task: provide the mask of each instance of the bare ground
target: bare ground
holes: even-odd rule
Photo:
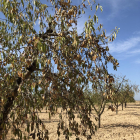
[[[140,101],[135,102],[137,103],[131,103],[127,104],[127,108],[123,108],[125,109],[123,111],[120,105],[118,111],[118,115],[117,116],[115,111],[113,112],[106,107],[101,117],[101,128],[98,129],[92,137],[92,140],[140,140]],[[54,116],[51,117],[51,122],[49,119],[49,114],[45,112],[47,111],[45,109],[40,113],[38,113],[40,118],[44,123],[47,130],[48,128],[49,132],[49,140],[58,140],[57,129],[57,125],[59,122],[59,116],[58,114]],[[15,138],[15,140],[18,140],[17,135],[16,137],[9,131],[7,135],[7,136],[6,140],[10,140],[11,138]],[[29,133],[25,132],[26,125],[25,125],[20,129],[26,134],[22,134],[28,136],[28,134]],[[63,135],[62,131],[60,131],[61,133],[59,140],[65,140],[65,136]],[[68,127],[68,119],[66,118],[66,114],[64,110],[64,120],[67,124]],[[77,137],[73,134],[69,139],[71,140],[75,140],[76,138]],[[75,113],[76,118],[75,119],[78,123],[79,124],[80,124],[80,120],[81,119],[77,118],[77,114]],[[92,115],[90,120],[94,121],[95,124],[98,124],[97,123]],[[86,140],[86,138],[82,136],[79,136],[80,140]],[[59,108],[58,110],[59,114],[61,112],[61,108]],[[29,136],[31,140],[33,139],[31,138],[33,137]],[[87,134],[91,134],[89,132],[89,130]],[[94,112],[92,113],[95,115],[96,115]],[[36,140],[37,140],[37,136],[36,135]]]

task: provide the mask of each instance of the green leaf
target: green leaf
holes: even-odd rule
[[[81,10],[79,10],[78,12],[79,16],[81,14]]]
[[[94,21],[96,24],[96,15],[94,15]]]
[[[114,33],[115,39],[116,37],[116,33]]]
[[[36,65],[39,70],[39,62],[37,62]],[[37,58],[37,60],[38,60],[38,59]]]
[[[27,127],[27,132],[30,133],[29,126],[30,128],[30,124],[28,122]]]
[[[23,0],[21,0],[21,2],[24,9],[24,4]]]
[[[113,69],[116,70],[117,70],[115,65],[114,67],[113,65]]]
[[[85,22],[85,26],[87,29],[87,22]]]
[[[92,25],[92,29],[94,33],[95,29]]]
[[[97,23],[98,25],[98,17],[96,15]]]
[[[42,4],[41,6],[44,11],[48,6],[46,4]]]
[[[114,35],[112,35],[112,42],[114,39]]]
[[[43,52],[46,53],[46,45],[43,45]]]
[[[103,11],[103,7],[101,5],[100,7],[101,13]]]
[[[103,27],[100,23],[100,28],[102,28]]]
[[[35,87],[35,91],[37,94],[38,89],[38,85],[36,85]]]
[[[85,14],[85,12],[82,8],[82,14]]]
[[[98,5],[96,5],[96,12],[98,9]]]

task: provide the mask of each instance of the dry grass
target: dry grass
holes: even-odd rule
[[[106,106],[105,110],[101,117],[101,128],[92,136],[92,140],[140,140],[140,101],[135,102],[137,103],[131,103],[127,104],[127,108],[123,108],[125,109],[123,111],[120,105],[118,112],[118,114],[117,116],[115,110],[113,113],[112,111],[107,109],[108,106]],[[58,140],[58,137],[56,132],[57,128],[57,124],[59,123],[59,115],[56,115],[51,118],[51,121],[49,121],[49,117],[48,112],[47,114],[45,110],[42,110],[41,114],[40,112],[39,115],[40,119],[44,122],[45,126],[49,131],[49,135],[50,139],[48,140]],[[13,136],[9,130],[6,140],[10,140],[10,138],[14,138],[14,134]],[[62,134],[62,130],[61,133],[59,140],[65,140],[65,136]],[[66,113],[64,111],[64,119],[66,123],[67,121],[67,127],[68,125],[68,121],[66,117]],[[70,140],[75,140],[76,136],[75,137],[74,134],[70,137]],[[86,140],[86,138],[82,136],[80,136],[80,140]],[[76,121],[80,124],[80,119],[76,117]],[[97,123],[94,118],[95,117],[91,117],[91,121],[92,119],[97,125]],[[61,108],[59,108],[58,110],[59,114],[61,112]],[[25,128],[21,127],[22,131],[24,131]],[[25,132],[26,136],[28,136],[27,132],[26,134]],[[33,139],[30,136],[31,140]],[[16,140],[18,140],[17,138],[16,136]],[[76,116],[78,115],[76,114],[75,114]],[[37,136],[36,139],[37,140]]]

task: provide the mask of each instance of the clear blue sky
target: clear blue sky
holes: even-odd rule
[[[103,24],[103,29],[106,29],[106,36],[110,35],[113,32],[110,30],[115,29],[116,25],[120,29],[116,39],[112,42],[108,44],[109,48],[109,51],[114,58],[118,60],[119,64],[119,66],[116,72],[113,68],[113,65],[111,64],[108,65],[108,71],[113,74],[125,76],[126,74],[126,78],[130,80],[132,84],[140,85],[140,49],[139,45],[140,41],[140,25],[139,27],[140,21],[140,1],[138,0],[96,0],[97,4],[99,3],[103,8],[103,13],[99,8],[96,14],[97,15],[99,20],[97,25],[96,23],[95,26],[96,29],[99,25],[99,24]],[[78,20],[77,29],[79,35],[83,30],[85,21],[87,21],[89,16],[89,15],[93,16],[95,12],[95,7],[94,5],[91,12],[90,7],[89,7],[85,10],[85,14],[79,19]],[[72,0],[73,4],[78,5],[83,1],[81,0]],[[140,100],[140,93],[139,93],[134,96],[135,100]],[[39,28],[38,21],[35,26],[36,31],[39,33]],[[41,2],[49,5],[50,7],[50,3],[48,4],[45,0],[41,0]],[[53,8],[49,8],[50,10],[49,9],[50,14],[51,14],[55,13],[51,10]],[[0,12],[0,18],[4,17]]]

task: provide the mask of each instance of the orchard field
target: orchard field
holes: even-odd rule
[[[117,116],[115,111],[112,112],[110,109],[108,111],[108,105],[110,105],[110,103],[107,103],[104,111],[101,117],[101,128],[98,129],[92,137],[91,139],[94,140],[140,140],[140,101],[136,101],[135,103],[128,103],[126,108],[124,107],[123,111],[121,106],[119,106]],[[47,114],[45,108],[40,112],[42,113],[38,113],[40,119],[44,122],[45,126],[49,131],[49,140],[58,140],[57,129],[57,125],[59,122],[59,114],[57,114],[51,117],[51,120],[49,120],[49,113],[48,115],[49,110],[47,110]],[[11,134],[11,131],[9,131],[7,135],[7,140],[9,140],[12,138],[18,140],[18,138]],[[66,111],[63,112],[64,116],[64,120],[67,124],[68,127],[68,121],[66,113]],[[65,140],[65,136],[62,133],[62,131],[60,131],[61,133],[59,139],[60,140]],[[96,125],[97,123],[92,115],[96,115],[97,114],[92,111],[91,118],[95,123]],[[75,119],[80,125],[80,118],[77,118],[77,113],[75,113]],[[25,123],[21,128],[21,129],[24,133],[24,129],[27,128]],[[70,140],[73,140],[77,137],[73,134],[70,138]],[[79,135],[80,140],[87,140],[84,137]],[[60,113],[61,111],[61,107],[60,109],[59,107],[57,112]],[[36,132],[35,140],[39,139],[38,138]],[[90,134],[90,132],[88,130],[86,134]],[[28,137],[32,140],[33,138],[30,136]],[[25,135],[28,136],[28,134],[26,131]],[[82,126],[80,129],[82,130]],[[33,132],[32,130],[31,134]]]

